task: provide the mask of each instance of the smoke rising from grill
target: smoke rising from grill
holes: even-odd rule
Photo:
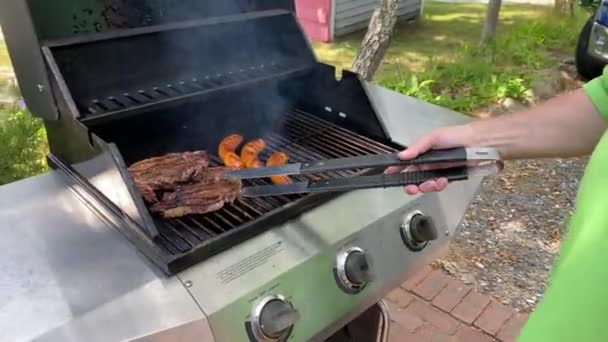
[[[208,132],[209,138],[205,139],[205,145],[210,148],[218,143],[225,134],[236,133],[244,134],[245,139],[262,138],[279,127],[284,119],[284,115],[293,105],[282,91],[280,81],[276,80],[276,74],[294,68],[293,59],[286,47],[289,41],[281,37],[283,28],[279,25],[282,21],[273,22],[267,18],[255,18],[250,15],[256,6],[249,1],[237,0],[203,2],[199,1],[182,1],[161,13],[167,18],[185,18],[194,19],[207,16],[220,17],[228,15],[234,16],[222,23],[208,25],[203,23],[203,28],[161,35],[158,57],[162,58],[164,64],[170,72],[162,71],[170,80],[194,80],[199,83],[212,83],[217,88],[226,87],[196,102],[179,109],[181,113],[170,113],[172,117],[186,130],[194,130],[198,132]],[[170,151],[188,147],[192,148],[190,134],[184,133],[174,135],[175,142]],[[261,78],[270,78],[262,82],[250,83]]]
[[[246,140],[264,138],[281,129],[288,111],[301,105],[305,93],[310,93],[309,74],[316,61],[293,15],[278,11],[257,11],[265,8],[252,0],[209,1],[191,0],[155,1],[99,0],[114,10],[113,23],[122,23],[111,30],[90,40],[82,36],[83,43],[53,49],[53,56],[74,100],[82,121],[98,136],[109,137],[122,149],[130,149],[134,140],[145,141],[144,147],[134,149],[126,163],[170,152],[205,149],[214,154],[221,139],[232,132],[242,134]]]

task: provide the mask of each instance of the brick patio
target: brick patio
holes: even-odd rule
[[[445,341],[454,342],[483,342],[498,341],[505,342],[514,341],[528,317],[527,314],[520,314],[513,309],[500,303],[488,296],[483,295],[460,281],[453,278],[442,271],[426,266],[410,278],[398,288],[392,291],[386,298],[386,302],[390,310],[391,320],[390,341],[441,342]]]

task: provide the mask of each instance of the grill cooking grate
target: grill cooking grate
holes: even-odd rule
[[[271,153],[277,150],[282,150],[288,153],[291,162],[300,162],[318,159],[344,157],[394,152],[394,148],[362,136],[301,111],[296,111],[287,114],[287,119],[282,132],[264,138],[267,143],[267,147],[261,155],[261,160],[266,160]],[[168,252],[172,254],[179,254],[184,253],[206,242],[230,231],[246,223],[257,219],[292,202],[305,196],[297,194],[258,198],[242,198],[216,212],[204,215],[193,215],[179,219],[163,220],[157,220],[157,226],[160,234],[159,243]],[[296,180],[309,180],[314,181],[352,176],[363,170],[347,170],[305,176],[289,176]],[[270,184],[265,180],[246,180],[243,185],[260,184]],[[219,160],[213,156],[212,165],[219,165]]]

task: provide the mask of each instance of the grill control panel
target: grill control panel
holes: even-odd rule
[[[426,264],[441,252],[454,234],[470,198],[474,196],[472,189],[461,183],[456,183],[440,194],[428,194],[418,197],[404,197],[401,189],[372,190],[361,193],[348,193],[304,215],[287,225],[277,228],[244,243],[225,254],[239,254],[239,258],[226,259],[226,255],[215,259],[217,264],[205,263],[207,273],[198,272],[199,278],[189,290],[197,295],[205,305],[201,306],[209,318],[216,340],[233,341],[288,341],[293,342],[322,341],[402,283],[422,265]],[[224,296],[208,296],[212,291],[220,292]],[[336,212],[349,214],[336,219]]]

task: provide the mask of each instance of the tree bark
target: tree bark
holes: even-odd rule
[[[555,0],[554,5],[554,11],[560,14],[568,14],[571,16],[575,15],[574,14],[574,0]]]
[[[575,0],[569,0],[569,13],[572,18],[575,16]]]
[[[482,32],[481,38],[482,44],[490,40],[494,39],[496,33],[496,29],[498,24],[500,8],[501,8],[501,0],[489,0],[486,15],[484,26]]]
[[[388,49],[395,24],[397,20],[397,11],[399,0],[382,0],[374,12],[370,20],[366,34],[352,66],[353,71],[357,73],[365,80],[370,81],[379,67],[387,49]]]

